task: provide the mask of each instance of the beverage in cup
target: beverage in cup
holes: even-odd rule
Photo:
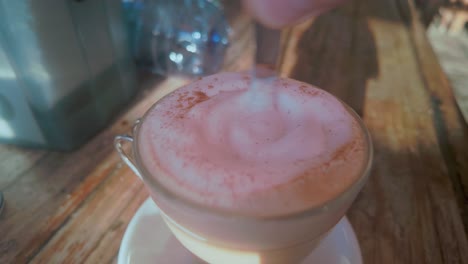
[[[142,179],[150,192],[152,198],[161,211],[163,219],[179,241],[195,255],[210,263],[294,263],[303,260],[343,216],[361,189],[369,173],[372,157],[372,146],[368,132],[358,115],[349,107],[329,93],[305,83],[286,78],[252,79],[248,72],[235,73],[220,73],[199,79],[169,94],[154,104],[134,128],[134,137],[122,136],[116,138],[116,145],[123,158]],[[132,141],[134,160],[126,156],[121,147],[121,140]]]

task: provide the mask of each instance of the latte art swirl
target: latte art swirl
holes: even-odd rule
[[[140,130],[140,149],[145,167],[167,188],[191,200],[216,207],[248,213],[258,213],[263,215],[287,213],[323,203],[339,194],[357,179],[366,159],[364,137],[358,123],[343,104],[325,91],[291,79],[257,80],[255,89],[250,89],[250,75],[241,73],[222,73],[201,79],[179,89],[162,99],[147,115]]]

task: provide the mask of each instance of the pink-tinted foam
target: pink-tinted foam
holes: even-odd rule
[[[255,89],[250,89],[250,76],[246,73],[222,73],[201,79],[177,90],[160,101],[146,116],[138,135],[140,155],[144,165],[165,187],[186,198],[215,207],[247,213],[266,215],[283,214],[301,210],[324,203],[345,190],[359,177],[367,158],[364,135],[357,121],[340,102],[328,93],[304,83],[288,79],[256,81]]]

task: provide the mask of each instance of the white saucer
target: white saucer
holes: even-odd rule
[[[180,244],[167,227],[160,216],[159,210],[149,197],[140,207],[130,222],[122,240],[118,257],[118,264],[176,264],[197,263],[193,255]],[[354,232],[348,220],[344,217],[321,243],[306,259],[302,264],[362,264],[361,251]]]

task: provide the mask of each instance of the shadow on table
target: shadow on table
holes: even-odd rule
[[[297,45],[298,58],[289,75],[293,78],[321,87],[342,99],[360,114],[381,113],[378,120],[374,119],[371,128],[374,146],[374,164],[369,180],[348,214],[354,226],[362,248],[364,260],[372,263],[384,258],[393,263],[428,262],[443,262],[444,257],[451,256],[455,262],[466,258],[463,246],[466,240],[463,230],[463,215],[465,206],[463,198],[463,162],[466,156],[462,153],[466,144],[466,128],[451,133],[449,124],[444,119],[447,114],[441,107],[451,108],[448,104],[442,106],[439,98],[428,91],[420,92],[433,105],[419,104],[430,107],[434,112],[407,113],[402,104],[373,104],[374,108],[364,112],[366,93],[370,80],[377,78],[387,69],[393,69],[378,61],[379,55],[390,59],[393,51],[391,46],[401,43],[392,43],[386,46],[385,30],[391,30],[400,26],[411,27],[412,17],[402,0],[389,1],[356,0],[341,8],[318,17],[310,27],[301,35]],[[372,89],[374,97],[380,96],[377,89],[387,89],[391,85],[385,86],[377,84]],[[380,24],[377,29],[369,27],[368,19]],[[426,130],[431,129],[434,124],[437,140]],[[375,38],[377,32],[380,38]],[[418,107],[408,107],[417,110]]]
[[[409,27],[411,18],[409,11],[399,7],[399,5],[384,1],[354,0],[348,4],[318,17],[310,27],[301,35],[296,48],[298,58],[296,63],[289,75],[292,78],[312,84],[328,91],[343,100],[355,110],[358,114],[362,115],[367,81],[378,76],[379,70],[375,40],[373,33],[368,24],[368,18],[371,14],[373,19],[380,19],[391,23],[399,21]]]

